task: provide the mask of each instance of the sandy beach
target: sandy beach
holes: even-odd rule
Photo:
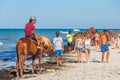
[[[26,62],[25,61],[24,74],[23,79],[16,78],[15,73],[16,72],[10,73],[10,71],[15,69],[15,62],[13,63],[5,61],[7,62],[7,65],[4,64],[6,64],[5,62],[1,62],[1,67],[0,74],[3,74],[1,75],[0,76],[0,80],[119,80],[120,78],[120,57],[119,59],[120,53],[120,49],[111,49],[115,47],[111,46],[109,46],[110,51],[109,62],[110,63],[101,63],[101,56],[102,54],[100,50],[95,50],[95,46],[92,46],[91,50],[90,61],[89,63],[84,63],[86,62],[85,53],[82,53],[82,62],[80,63],[77,62],[77,55],[76,51],[72,51],[71,54],[68,54],[67,51],[68,47],[66,46],[65,45],[65,50],[63,56],[63,65],[59,66],[56,65],[56,60],[55,53],[53,53],[52,49],[51,51],[47,53],[43,53],[42,62],[42,74],[39,74],[38,71],[38,61],[36,58],[35,63],[36,63],[35,68],[35,74],[33,75],[31,74],[32,64],[31,66],[32,61],[30,56]],[[113,37],[117,37],[120,32],[120,31],[110,32],[115,36]]]
[[[10,66],[11,65],[13,65],[13,63],[8,63],[11,64],[7,68],[7,70],[4,69],[4,68],[0,70],[0,74],[3,74],[1,75],[0,76],[0,80],[120,80],[120,49],[111,49],[115,47],[111,45],[110,47],[109,45],[110,54],[109,59],[109,63],[101,63],[101,60],[102,54],[100,50],[95,50],[95,46],[92,46],[91,50],[90,61],[89,63],[84,63],[86,62],[85,53],[82,53],[82,62],[80,63],[77,62],[77,55],[76,51],[73,50],[69,55],[67,52],[67,48],[69,48],[65,46],[65,50],[63,56],[63,65],[59,66],[56,65],[56,60],[55,53],[53,53],[53,51],[48,52],[50,53],[43,53],[42,62],[42,74],[39,74],[38,71],[38,61],[36,58],[35,63],[36,63],[35,68],[35,74],[33,75],[31,74],[32,64],[31,66],[32,61],[30,57],[25,63],[24,71],[24,75],[22,79],[20,78],[16,78],[15,73],[10,74],[10,70],[15,68],[15,66]],[[116,38],[119,33],[119,31],[115,31],[117,32],[112,32],[112,33]],[[104,61],[106,61],[105,58]],[[46,55],[47,54],[49,55]]]
[[[73,52],[71,54],[67,54],[67,53],[63,55],[63,65],[61,66],[55,66],[55,63],[54,66],[48,69],[46,69],[46,73],[45,73],[38,75],[31,75],[31,78],[28,78],[28,75],[25,75],[23,80],[120,80],[120,57],[119,59],[120,55],[120,49],[111,49],[111,46],[110,48],[110,52],[109,63],[101,63],[101,52],[99,51],[94,50],[94,47],[92,47],[90,61],[89,63],[85,63],[85,53],[83,53],[82,63],[77,63],[77,56],[75,51],[71,51]],[[52,57],[51,63],[53,60],[53,62],[55,61],[55,57],[53,59]],[[12,79],[15,80],[17,79]]]

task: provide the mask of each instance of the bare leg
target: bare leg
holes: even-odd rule
[[[71,46],[69,46],[68,48],[68,52],[70,55],[71,50]]]
[[[88,50],[88,63],[90,59],[90,50]]]
[[[34,74],[34,69],[35,65],[34,61],[35,59],[35,55],[33,55],[32,58],[32,74]]]
[[[102,54],[102,64],[104,61],[104,51]]]
[[[88,62],[88,50],[86,50],[86,62]]]
[[[98,42],[98,49],[100,49],[100,39]]]
[[[79,51],[77,51],[77,57],[79,63]]]
[[[81,51],[79,52],[80,60],[79,62],[81,62],[82,55]]]
[[[95,41],[96,51],[98,49],[97,45],[97,41]]]
[[[57,55],[56,57],[56,62],[58,66],[59,64],[59,59]]]
[[[60,65],[62,65],[62,55],[60,55]]]
[[[108,63],[109,56],[110,52],[108,50],[106,53],[106,62]]]
[[[82,55],[80,51],[78,49],[77,54],[78,62],[80,63]]]

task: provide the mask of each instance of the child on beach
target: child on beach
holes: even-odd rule
[[[62,65],[62,56],[64,48],[63,40],[62,37],[59,36],[59,32],[56,32],[56,36],[53,40],[53,50],[56,54],[56,61],[58,66],[60,62],[60,65]]]
[[[101,40],[101,46],[102,58],[102,62],[104,62],[104,55],[106,52],[106,62],[108,63],[109,54],[110,54],[108,46],[108,41],[106,40],[108,40],[105,34],[105,30],[103,33],[102,31]]]
[[[83,43],[84,41],[82,37],[81,36],[80,34],[79,36],[76,40],[75,42],[74,51],[76,48],[77,51],[77,55],[78,61],[80,64],[82,56]]]
[[[91,39],[88,34],[85,36],[85,44],[86,56],[86,62],[89,62],[90,58],[90,54],[91,44]]]

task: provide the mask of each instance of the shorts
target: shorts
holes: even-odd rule
[[[55,52],[57,57],[58,56],[59,56],[63,54],[63,50],[56,50]]]
[[[81,52],[82,48],[77,48],[76,46],[76,50],[80,50]]]
[[[72,42],[69,43],[68,41],[68,47],[71,47],[72,46]]]
[[[85,44],[85,50],[90,50],[91,48],[91,46],[89,44]]]
[[[76,50],[82,50],[82,45],[78,45],[80,46],[76,46]]]
[[[101,47],[101,52],[104,52],[109,50],[108,45],[109,44],[102,44]]]

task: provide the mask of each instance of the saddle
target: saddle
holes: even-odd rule
[[[30,37],[24,37],[30,40],[36,44],[37,45],[38,45],[37,40]]]

